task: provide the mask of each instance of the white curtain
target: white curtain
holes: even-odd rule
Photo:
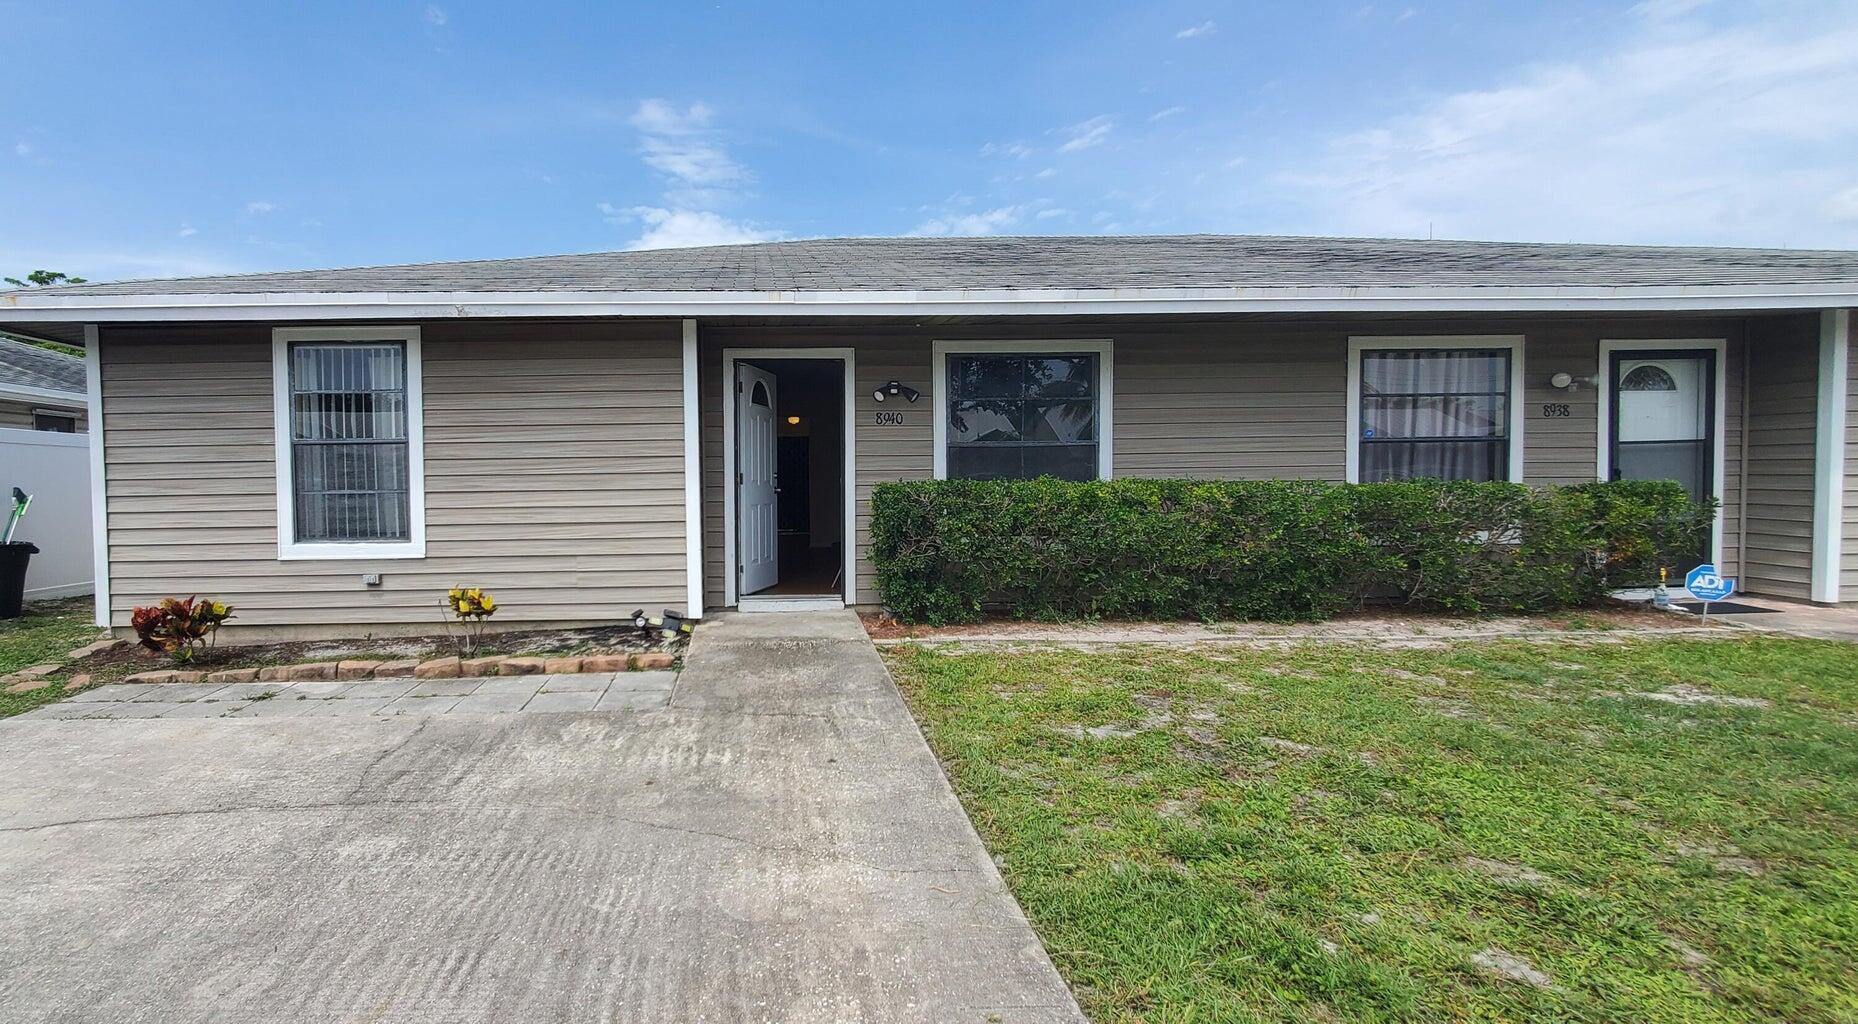
[[[1364,482],[1406,479],[1490,480],[1507,477],[1508,353],[1504,350],[1367,351],[1362,357],[1361,478]]]

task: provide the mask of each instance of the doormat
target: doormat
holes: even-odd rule
[[[1753,614],[1778,613],[1780,609],[1767,608],[1733,602],[1713,602],[1709,606],[1709,615],[1725,614]],[[1703,602],[1692,600],[1673,601],[1673,606],[1695,613],[1701,613],[1704,607]]]

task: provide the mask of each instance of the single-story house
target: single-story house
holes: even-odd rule
[[[0,335],[0,427],[71,433],[81,433],[87,430],[85,364],[79,357]]]
[[[378,632],[434,629],[445,588],[468,583],[496,593],[500,624],[611,621],[638,607],[706,611],[878,603],[867,532],[870,489],[884,480],[972,476],[1283,478],[1365,481],[1421,476],[1559,483],[1614,477],[1672,478],[1722,503],[1707,556],[1749,592],[1826,603],[1858,600],[1858,475],[1851,459],[1852,309],[1858,306],[1858,252],[1231,236],[844,239],[80,285],[0,293],[0,329],[83,345],[89,353],[98,620],[122,627],[134,606],[171,594],[206,593],[235,604],[243,626]]]

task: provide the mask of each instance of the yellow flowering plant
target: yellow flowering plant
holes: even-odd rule
[[[496,612],[497,604],[492,595],[480,588],[453,587],[448,591],[444,603],[447,612],[446,625],[449,636],[456,623],[459,652],[461,656],[470,656],[476,652],[488,619]]]

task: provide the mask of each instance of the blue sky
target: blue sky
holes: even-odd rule
[[[0,271],[51,268],[101,278],[507,256],[830,235],[1241,232],[1858,248],[1858,3],[1658,0],[1645,3],[1273,2],[830,4],[441,3],[198,4],[2,3],[9,101],[0,112]]]

